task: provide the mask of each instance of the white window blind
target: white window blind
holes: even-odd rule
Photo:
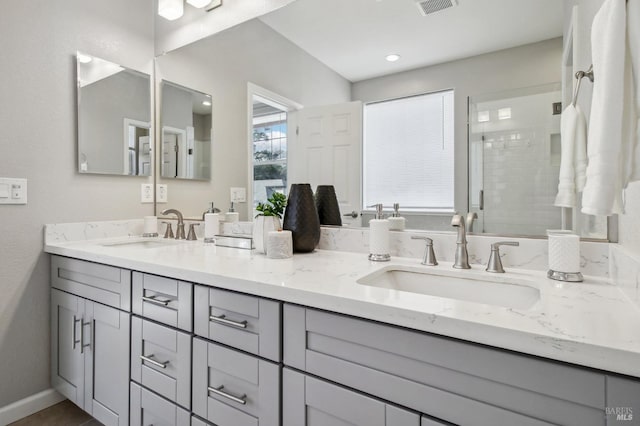
[[[390,206],[397,201],[403,210],[430,211],[453,210],[454,202],[454,91],[439,92],[364,105],[363,177],[363,207],[378,203]]]

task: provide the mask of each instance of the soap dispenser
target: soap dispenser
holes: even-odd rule
[[[394,211],[391,216],[388,220],[389,222],[390,230],[401,231],[405,229],[406,222],[405,218],[400,216],[399,209],[399,203],[394,203],[393,206]]]
[[[389,221],[383,218],[383,204],[376,204],[371,207],[376,207],[376,212],[375,219],[369,220],[369,246],[370,252],[368,259],[372,261],[390,261],[389,238]]]
[[[228,212],[227,211],[225,221],[231,223],[238,222],[239,218],[239,213],[235,212],[234,203],[235,202],[231,202],[230,205]]]

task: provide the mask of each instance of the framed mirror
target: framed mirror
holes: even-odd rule
[[[84,173],[137,176],[151,176],[153,160],[153,134],[151,120],[151,83],[149,75],[79,51],[76,57],[77,65],[78,113],[78,172]]]
[[[209,180],[211,175],[212,96],[168,81],[162,80],[161,85],[161,177],[166,178],[172,178],[198,180]]]

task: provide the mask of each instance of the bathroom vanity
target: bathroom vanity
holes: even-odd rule
[[[251,252],[192,242],[126,238],[47,243],[46,251],[52,254],[52,374],[55,388],[106,425],[215,425],[220,426],[383,425],[392,426],[475,425],[609,425],[638,423],[640,402],[640,311],[615,285],[588,277],[582,284],[565,284],[548,281],[542,272],[514,271],[492,276],[481,270],[453,271],[445,261],[435,269],[420,266],[418,259],[394,258],[390,264],[371,263],[361,254],[322,250],[284,260],[271,260]],[[477,301],[395,290],[377,281],[391,269],[431,275],[445,283],[458,278],[484,287],[483,280],[511,292],[513,286],[527,287],[526,295]],[[618,413],[632,414],[631,421],[620,420]]]

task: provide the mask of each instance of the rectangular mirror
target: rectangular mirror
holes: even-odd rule
[[[161,81],[161,151],[162,155],[161,174],[162,178],[173,178],[199,180],[209,180],[211,176],[210,166],[211,162],[212,104],[212,96],[168,81]]]
[[[78,111],[78,169],[80,173],[140,176],[150,176],[152,172],[153,139],[151,121],[151,83],[149,75],[142,73],[85,53],[78,52],[76,57],[77,65]]]
[[[213,185],[181,186],[175,182],[179,194],[189,194],[189,199],[181,198],[181,207],[195,215],[206,208],[203,199],[223,208],[229,203],[229,187],[247,187],[247,204],[238,206],[244,219],[250,219],[254,200],[264,196],[272,186],[302,182],[335,186],[343,216],[351,226],[366,225],[373,216],[363,204],[383,201],[379,193],[369,201],[367,182],[374,182],[392,158],[399,162],[392,181],[405,172],[441,167],[438,161],[415,165],[413,160],[434,156],[420,145],[407,162],[407,131],[417,144],[429,134],[433,150],[448,146],[442,135],[452,135],[452,163],[447,171],[453,177],[453,185],[440,185],[431,177],[420,183],[413,176],[403,176],[408,184],[396,188],[385,199],[387,215],[402,194],[406,205],[400,205],[400,212],[407,220],[407,229],[450,230],[451,212],[479,211],[477,195],[490,171],[473,147],[480,134],[477,126],[469,130],[469,101],[483,103],[485,94],[518,93],[533,87],[553,86],[554,97],[537,103],[535,112],[525,108],[526,120],[513,108],[511,122],[522,136],[534,126],[544,126],[544,156],[532,158],[521,148],[519,161],[530,161],[530,169],[544,169],[557,161],[558,131],[552,105],[560,100],[557,90],[563,78],[563,3],[556,0],[474,0],[423,15],[413,2],[352,0],[297,0],[284,7],[160,56],[156,59],[157,73],[191,87],[205,87],[223,107],[214,111],[213,125],[220,138],[213,149]],[[544,177],[544,196],[531,195],[530,202],[540,206],[540,215],[523,217],[499,196],[490,201],[493,218],[482,216],[474,231],[510,235],[544,236],[547,228],[589,223],[575,228],[583,237],[606,238],[602,224],[552,206],[557,184],[551,171]],[[384,148],[377,164],[367,162],[367,142],[373,134],[361,122],[372,105],[445,91],[452,90],[452,107],[432,129],[396,122],[396,131],[386,131],[392,127],[382,125],[375,132]],[[254,141],[252,105],[256,95],[294,107],[286,108],[286,133],[278,136],[287,141],[286,176],[262,175],[256,164],[273,162],[277,149],[265,153]],[[530,170],[514,169],[500,179],[500,171],[495,171],[496,188],[509,187],[512,193],[529,194],[527,186],[513,186],[530,178]],[[431,200],[414,200],[416,194],[443,189],[447,204],[446,209]],[[491,220],[510,224],[499,229],[490,224]],[[351,220],[347,214],[364,212],[361,219]],[[393,115],[404,119],[409,115],[395,108]],[[270,94],[251,91],[257,86]]]

